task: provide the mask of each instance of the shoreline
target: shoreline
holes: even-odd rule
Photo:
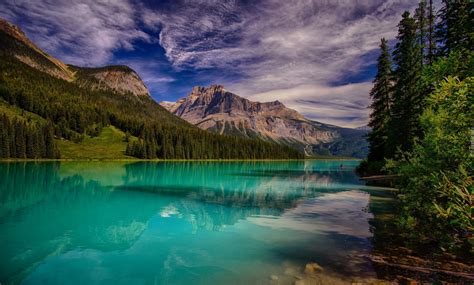
[[[370,260],[379,276],[382,280],[406,283],[415,281],[420,283],[447,282],[459,284],[469,284],[474,282],[474,265],[472,259],[461,254],[456,255],[446,253],[429,251],[425,252],[415,248],[408,248],[399,237],[399,233],[395,227],[397,211],[397,203],[396,193],[383,191],[378,193],[371,193],[371,200],[368,204],[373,217],[369,223],[373,229],[372,243],[373,247],[371,253],[364,258]]]
[[[96,158],[72,158],[50,159],[17,159],[19,158],[0,159],[0,163],[7,162],[77,162],[135,162],[277,162],[300,161],[310,161],[314,160],[325,161],[359,161],[363,160],[358,158],[342,157],[323,157],[319,158],[290,159],[152,159],[124,158],[112,159],[104,158],[106,159]]]

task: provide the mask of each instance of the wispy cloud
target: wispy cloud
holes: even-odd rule
[[[368,82],[348,84],[335,87],[313,84],[304,85],[283,89],[273,90],[249,96],[249,99],[259,101],[268,101],[279,100],[289,107],[297,110],[307,117],[311,119],[331,124],[347,126],[348,127],[357,127],[366,124],[369,112],[367,107],[369,104],[369,96],[368,94],[372,84]]]

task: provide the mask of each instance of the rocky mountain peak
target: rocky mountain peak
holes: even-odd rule
[[[212,85],[208,88],[209,92],[215,93],[220,92],[224,92],[224,87],[225,86],[221,85],[214,84]]]
[[[212,85],[208,87],[198,86],[194,87],[189,95],[179,100],[175,103],[165,102],[159,103],[174,114],[203,129],[218,133],[252,138],[256,137],[297,147],[309,155],[320,152],[348,153],[354,145],[363,140],[362,132],[357,133],[354,137],[350,137],[346,134],[351,133],[342,128],[327,125],[309,120],[295,110],[288,108],[279,100],[263,103],[250,101],[226,90],[222,85]]]
[[[193,87],[191,94],[192,95],[198,95],[211,94],[224,92],[224,86],[215,84],[214,84],[207,87],[201,86],[197,86]]]
[[[29,45],[33,45],[26,36],[22,30],[18,27],[2,19],[0,19],[0,30],[4,31],[7,34],[24,43],[28,43]]]
[[[111,89],[121,94],[131,93],[136,96],[150,96],[149,91],[148,90],[139,76],[134,70],[127,66],[117,65],[119,66],[109,66],[97,68],[77,68],[77,80],[80,85],[86,85],[90,88],[95,89]]]
[[[166,104],[162,105],[170,111],[179,116],[191,116],[195,118],[203,118],[212,114],[217,114],[224,113],[236,115],[253,116],[257,115],[277,117],[298,120],[306,120],[303,116],[296,111],[288,108],[278,100],[276,101],[263,103],[257,102],[253,102],[247,99],[225,90],[224,86],[215,84],[208,87],[198,86],[194,87],[188,96],[179,100],[174,105]]]

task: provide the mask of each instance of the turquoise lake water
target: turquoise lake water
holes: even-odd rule
[[[0,284],[293,284],[298,281],[315,279],[313,271],[304,268],[315,262],[324,269],[318,277],[335,283],[375,277],[374,270],[365,256],[371,251],[371,234],[369,221],[373,217],[369,210],[370,192],[352,171],[359,161],[312,161],[286,162],[136,162],[0,163]]]

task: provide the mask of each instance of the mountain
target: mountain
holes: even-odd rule
[[[292,146],[304,151],[308,155],[337,155],[342,156],[365,157],[367,153],[367,144],[364,137],[367,131],[339,127],[309,120],[295,110],[288,108],[279,101],[261,103],[248,100],[226,90],[220,85],[213,85],[209,87],[194,87],[191,93],[186,97],[179,100],[175,103],[164,102],[160,104],[174,114],[199,127],[216,133],[232,135],[250,138],[259,138]]]
[[[354,129],[358,130],[369,131],[371,130],[371,127],[367,125],[363,126],[360,126]]]
[[[258,140],[253,140],[214,134],[202,130],[171,114],[152,99],[145,85],[137,73],[127,66],[108,66],[97,68],[85,68],[66,64],[39,49],[18,27],[0,19],[0,158],[54,158],[89,159],[142,158],[191,159],[290,158],[301,158],[302,154],[291,148]]]

